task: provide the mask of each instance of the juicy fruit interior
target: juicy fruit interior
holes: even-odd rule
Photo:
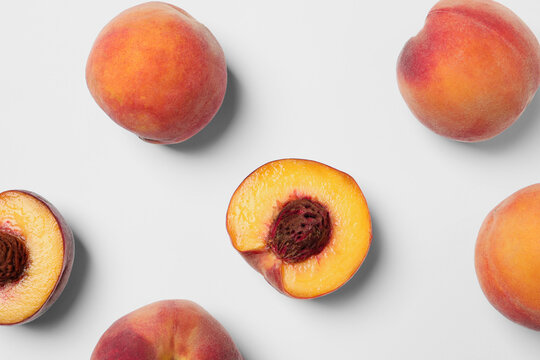
[[[0,285],[0,323],[5,324],[17,323],[26,319],[38,311],[50,296],[62,271],[63,261],[63,238],[58,224],[54,216],[46,206],[32,196],[22,193],[13,191],[0,194],[0,231],[5,234],[10,234],[23,242],[28,254],[27,262],[21,275],[14,279],[5,282]],[[8,256],[0,254],[1,259]]]
[[[258,262],[262,268],[256,269],[263,273],[272,266],[279,277],[279,290],[289,295],[300,298],[311,298],[329,293],[344,284],[356,271],[367,254],[371,239],[371,223],[368,208],[360,188],[350,176],[327,166],[313,161],[289,159],[276,161],[262,166],[245,179],[231,199],[227,216],[227,227],[234,246],[247,260],[250,253],[261,253],[264,257]],[[319,204],[328,211],[330,222],[330,232],[326,245],[316,254],[297,262],[282,261],[274,252],[268,242],[273,226],[281,211],[290,203],[302,199],[308,199]]]

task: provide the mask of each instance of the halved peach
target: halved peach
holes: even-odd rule
[[[9,325],[26,323],[35,319],[44,313],[58,298],[66,285],[72,267],[74,255],[74,241],[72,231],[58,211],[53,205],[35,193],[17,190],[0,193],[0,325]]]
[[[352,277],[361,265],[370,247],[372,234],[369,210],[362,191],[352,177],[340,171],[318,162],[298,159],[285,159],[267,163],[256,170],[245,179],[232,196],[227,213],[227,229],[233,245],[251,266],[261,273],[271,285],[284,294],[297,298],[315,298],[329,293],[340,287]]]

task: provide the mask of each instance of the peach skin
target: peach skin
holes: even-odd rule
[[[428,15],[423,29],[405,45],[398,59],[397,74],[399,89],[405,101],[415,116],[428,128],[442,136],[459,141],[472,142],[487,140],[501,133],[516,121],[532,99],[540,84],[540,46],[535,36],[525,23],[509,9],[492,0],[442,0],[433,7]]]
[[[330,293],[345,284],[357,271],[367,255],[371,242],[371,221],[368,207],[362,192],[354,179],[345,173],[315,161],[296,159],[284,159],[267,163],[256,170],[243,181],[233,195],[229,205],[226,218],[227,230],[234,247],[254,269],[261,273],[272,286],[286,295],[297,298],[314,298]]]
[[[47,311],[58,298],[66,286],[72,267],[74,256],[74,238],[71,230],[57,209],[50,203],[35,193],[21,190],[0,192],[0,325],[10,325],[27,323],[37,318]]]
[[[147,305],[124,316],[112,324],[101,337],[91,356],[91,360],[146,360],[169,359],[202,360],[242,360],[243,358],[224,327],[199,305],[187,300],[164,300]]]
[[[182,9],[162,2],[149,2],[131,8],[123,12],[108,23],[98,36],[89,55],[86,68],[87,87],[98,104],[116,123],[139,136],[143,140],[154,143],[167,144],[181,142],[193,136],[209,123],[217,112],[223,100],[226,89],[227,73],[224,54],[218,42],[208,29]]]
[[[489,213],[480,230],[476,244],[475,259],[476,271],[481,288],[491,304],[507,318],[532,329],[540,330],[540,183],[525,188],[513,194],[498,205]]]

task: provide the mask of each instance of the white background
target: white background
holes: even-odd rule
[[[508,321],[488,304],[477,283],[473,261],[476,236],[483,219],[494,206],[515,191],[540,180],[540,99],[538,95],[515,125],[494,140],[477,144],[456,143],[433,134],[414,119],[398,92],[395,73],[396,59],[405,42],[419,31],[434,0],[394,1],[187,0],[174,2],[209,27],[224,48],[229,68],[229,87],[222,110],[206,129],[180,146],[149,145],[113,123],[95,103],[86,87],[84,76],[86,58],[99,31],[115,15],[138,2],[125,0],[63,1],[5,1],[0,12],[0,116],[1,190],[29,189],[49,199],[62,212],[76,234],[76,254],[73,275],[62,297],[48,313],[29,325],[0,328],[0,359],[88,359],[101,334],[120,316],[156,300],[179,297],[196,301],[214,315],[228,330],[247,360],[330,359],[540,359],[540,334]],[[373,246],[362,268],[346,286],[331,295],[315,300],[293,300],[277,292],[234,251],[225,228],[225,214],[230,197],[243,178],[263,163],[285,157],[310,158],[352,174],[364,191],[374,220]],[[507,0],[503,1],[540,36],[540,1]]]

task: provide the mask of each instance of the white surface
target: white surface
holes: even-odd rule
[[[216,119],[204,131],[184,144],[173,146],[148,145],[110,121],[89,95],[84,78],[85,61],[96,35],[111,18],[137,1],[33,1],[4,2],[0,16],[2,55],[0,59],[0,122],[2,165],[1,190],[20,188],[35,191],[55,203],[72,227],[77,239],[74,273],[66,291],[50,312],[30,325],[0,328],[0,359],[88,359],[102,332],[117,318],[149,302],[167,298],[186,298],[200,303],[228,329],[247,360],[332,359],[540,359],[540,334],[508,321],[489,305],[477,283],[473,262],[475,238],[485,216],[502,199],[524,186],[540,181],[540,98],[536,98],[522,118],[508,131],[492,141],[475,145],[452,142],[432,134],[414,119],[398,92],[395,76],[396,58],[407,39],[419,31],[433,0],[363,2],[355,0],[329,2],[313,1],[187,0],[174,2],[205,24],[219,40],[227,56],[231,78],[225,105]],[[363,189],[372,213],[374,226],[373,246],[365,263],[350,283],[334,294],[315,300],[294,300],[279,294],[235,252],[225,230],[225,215],[230,196],[246,175],[267,161],[286,157],[308,158],[323,162],[351,174]],[[540,36],[540,1],[504,0],[506,4]]]

